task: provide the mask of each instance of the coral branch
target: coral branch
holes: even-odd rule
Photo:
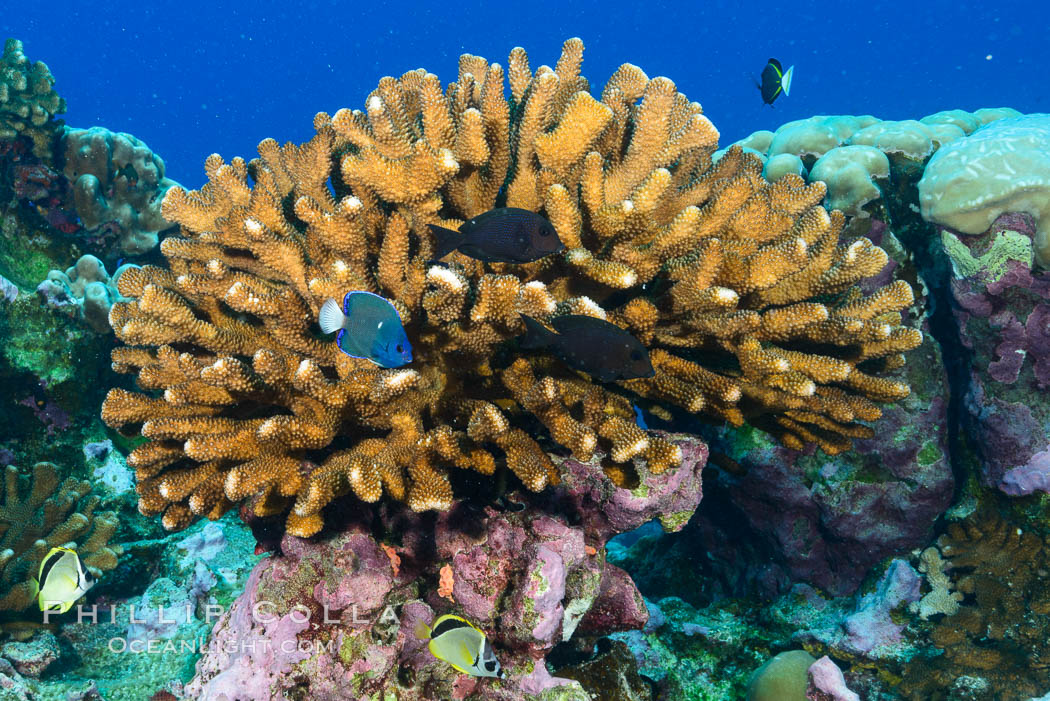
[[[122,276],[119,289],[133,301],[115,304],[110,317],[119,338],[135,348],[115,351],[114,369],[137,374],[146,396],[112,390],[102,414],[112,427],[143,422],[141,432],[162,445],[133,453],[145,511],[165,513],[164,524],[179,528],[197,513],[216,514],[245,498],[258,513],[292,509],[287,526],[296,535],[311,535],[323,526],[322,510],[333,498],[350,491],[369,502],[386,492],[417,510],[448,507],[452,500],[450,469],[492,474],[502,465],[536,491],[559,478],[535,432],[535,419],[578,459],[587,459],[600,443],[620,465],[642,455],[655,473],[678,464],[678,451],[634,425],[630,393],[737,425],[749,420],[795,448],[811,442],[832,453],[847,449],[880,413],[875,403],[900,399],[908,387],[880,376],[921,340],[919,332],[900,326],[900,311],[912,303],[908,284],[899,281],[865,298],[854,284],[883,270],[887,254],[866,239],[842,240],[843,215],[823,210],[824,186],[791,175],[767,184],[760,161],[736,146],[712,163],[719,132],[667,77],[650,79],[636,66],[621,66],[597,99],[581,76],[582,41],[568,40],[556,68],[530,69],[524,49],[514,49],[509,62],[510,102],[504,95],[504,68],[473,55],[461,58],[458,80],[443,89],[437,77],[420,70],[382,79],[362,109],[315,116],[315,137],[301,146],[264,140],[254,161],[206,159],[209,182],[197,193],[173,188],[163,202],[162,215],[182,228],[161,246],[171,271],[149,266]],[[584,314],[608,320],[633,332],[649,349],[656,376],[603,386],[541,354],[522,354],[510,341],[523,332],[522,314],[548,322],[556,315]],[[450,228],[500,205],[543,211],[567,247],[565,254],[522,265],[481,262],[455,252],[444,265],[433,265],[431,223]],[[394,302],[413,344],[413,365],[389,371],[339,352],[313,322],[322,303],[354,289],[370,290]]]

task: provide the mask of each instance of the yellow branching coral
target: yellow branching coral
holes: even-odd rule
[[[21,474],[16,466],[5,467],[3,500],[0,504],[0,610],[22,611],[33,603],[38,587],[34,580],[42,560],[52,547],[68,546],[76,549],[85,568],[96,578],[116,566],[120,547],[107,545],[119,522],[114,512],[96,512],[99,497],[90,495],[90,483],[72,477],[60,482],[56,468],[52,463],[40,462],[35,465],[31,475]]]
[[[580,73],[583,43],[571,38],[555,68],[531,69],[524,49],[512,50],[507,69],[476,56],[462,56],[458,80],[446,86],[422,69],[382,80],[361,111],[345,109],[313,119],[317,135],[301,146],[265,140],[251,163],[212,156],[204,163],[209,181],[200,191],[170,190],[163,215],[181,225],[181,235],[162,242],[169,268],[146,266],[120,277],[120,292],[131,301],[114,304],[110,322],[127,346],[113,352],[114,369],[137,374],[142,393],[112,389],[102,409],[108,425],[129,427],[152,439],[128,456],[139,477],[140,509],[179,529],[201,514],[213,518],[245,498],[258,515],[289,509],[288,530],[306,536],[323,527],[322,507],[350,490],[367,502],[387,493],[419,510],[449,506],[451,468],[492,474],[502,462],[533,491],[558,479],[551,460],[521,419],[526,412],[545,426],[554,440],[583,460],[603,441],[614,461],[647,460],[655,472],[679,463],[677,448],[633,424],[632,394],[737,424],[750,420],[796,448],[813,441],[829,452],[843,450],[879,416],[878,403],[903,398],[909,388],[882,375],[922,339],[919,332],[901,326],[899,312],[912,302],[910,286],[900,281],[864,297],[855,283],[882,270],[887,255],[867,239],[841,240],[843,215],[821,208],[825,188],[788,176],[771,185],[761,178],[761,162],[736,147],[712,163],[719,133],[668,78],[649,79],[637,66],[622,65],[596,99]],[[587,314],[623,326],[648,346],[656,376],[602,386],[542,354],[520,354],[508,341],[524,332],[521,314],[546,321],[563,314]],[[452,228],[499,205],[540,211],[551,220],[567,251],[524,265],[484,263],[456,253],[435,265],[429,224]],[[387,370],[340,353],[314,323],[321,304],[355,289],[378,293],[393,302],[413,343],[414,362]]]

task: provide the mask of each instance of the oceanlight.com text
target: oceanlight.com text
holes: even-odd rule
[[[161,639],[130,639],[118,636],[109,639],[107,646],[109,652],[116,654],[130,653],[135,654],[203,654],[220,652],[230,654],[238,653],[263,654],[278,651],[287,654],[298,651],[307,654],[323,653],[336,654],[336,640],[319,641],[287,639],[277,642],[264,638],[255,638],[248,640],[227,640],[220,643],[210,642],[203,636],[190,639],[167,640]]]

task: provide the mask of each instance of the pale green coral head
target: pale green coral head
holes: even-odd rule
[[[1000,119],[978,129],[971,135],[944,146],[931,158],[919,183],[919,196],[922,216],[928,221],[940,224],[965,234],[979,234],[985,231],[999,215],[1009,212],[1027,212],[1036,219],[1035,258],[1042,267],[1050,267],[1050,114],[1031,114],[1026,116]]]
[[[777,129],[768,149],[768,156],[784,153],[790,153],[805,159],[815,160],[832,149],[847,142],[854,133],[880,121],[873,116],[834,115],[830,116],[815,116],[807,119],[788,122]]]
[[[980,108],[973,113],[980,121],[982,126],[996,120],[1007,118],[1024,116],[1020,112],[1015,109],[1007,107],[1002,107],[998,108]]]
[[[815,163],[810,173],[810,181],[820,180],[826,182],[828,190],[825,201],[829,209],[838,209],[848,215],[866,217],[867,213],[862,208],[868,203],[881,197],[880,183],[888,183],[890,167],[888,157],[878,149],[870,146],[851,145],[832,149]]]
[[[753,133],[736,143],[745,148],[750,148],[762,153],[763,155],[767,152],[774,137],[774,132],[766,130],[760,130]]]
[[[874,147],[886,154],[899,154],[909,159],[921,161],[931,154],[943,144],[964,136],[964,131],[958,127],[950,124],[936,124],[930,125],[914,120],[881,122],[867,127],[854,134],[848,142],[853,145],[865,145]]]
[[[801,176],[805,178],[807,174],[806,169],[802,161],[797,155],[784,153],[770,157],[767,161],[763,170],[763,177],[768,181],[773,182],[786,175],[793,173]]]
[[[924,117],[919,120],[922,123],[930,126],[937,125],[952,125],[959,128],[966,134],[970,134],[985,123],[982,119],[975,114],[959,109],[945,110]]]

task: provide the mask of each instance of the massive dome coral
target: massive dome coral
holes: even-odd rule
[[[637,66],[623,64],[595,99],[580,72],[583,43],[571,38],[555,68],[531,69],[524,49],[513,49],[507,69],[470,54],[461,58],[458,80],[443,88],[437,77],[422,70],[382,79],[362,110],[315,116],[316,135],[302,146],[263,140],[256,160],[207,158],[208,183],[199,191],[170,190],[162,213],[182,230],[161,245],[170,267],[145,266],[120,277],[120,292],[132,301],[115,304],[109,320],[125,345],[112,353],[115,371],[138,374],[139,393],[113,388],[103,407],[103,420],[151,439],[132,452],[143,514],[162,514],[166,528],[183,528],[199,515],[214,518],[245,498],[258,516],[289,511],[286,529],[304,537],[323,527],[322,507],[347,491],[373,503],[385,492],[416,510],[448,508],[454,498],[448,473],[456,468],[492,476],[504,464],[534,492],[559,478],[535,431],[542,422],[554,441],[586,461],[601,440],[610,449],[610,472],[628,478],[632,458],[645,459],[655,473],[681,460],[674,445],[634,424],[631,401],[665,403],[736,425],[749,421],[798,449],[811,442],[832,453],[849,448],[852,437],[871,435],[879,403],[906,397],[909,387],[886,376],[921,339],[920,331],[902,326],[899,312],[913,301],[909,284],[899,280],[864,296],[856,283],[883,270],[888,256],[866,239],[840,240],[844,216],[823,209],[824,185],[789,175],[770,185],[761,178],[762,162],[735,147],[713,164],[718,132],[668,78],[649,79]],[[648,347],[656,376],[601,385],[541,353],[521,351],[511,339],[525,332],[520,313],[547,321],[562,314],[587,314],[628,329]],[[432,263],[431,223],[451,228],[498,205],[541,211],[552,221],[567,251],[526,265],[484,263],[454,254],[447,265]],[[368,290],[394,301],[414,346],[413,364],[389,370],[341,354],[314,323],[321,303],[353,289]]]

